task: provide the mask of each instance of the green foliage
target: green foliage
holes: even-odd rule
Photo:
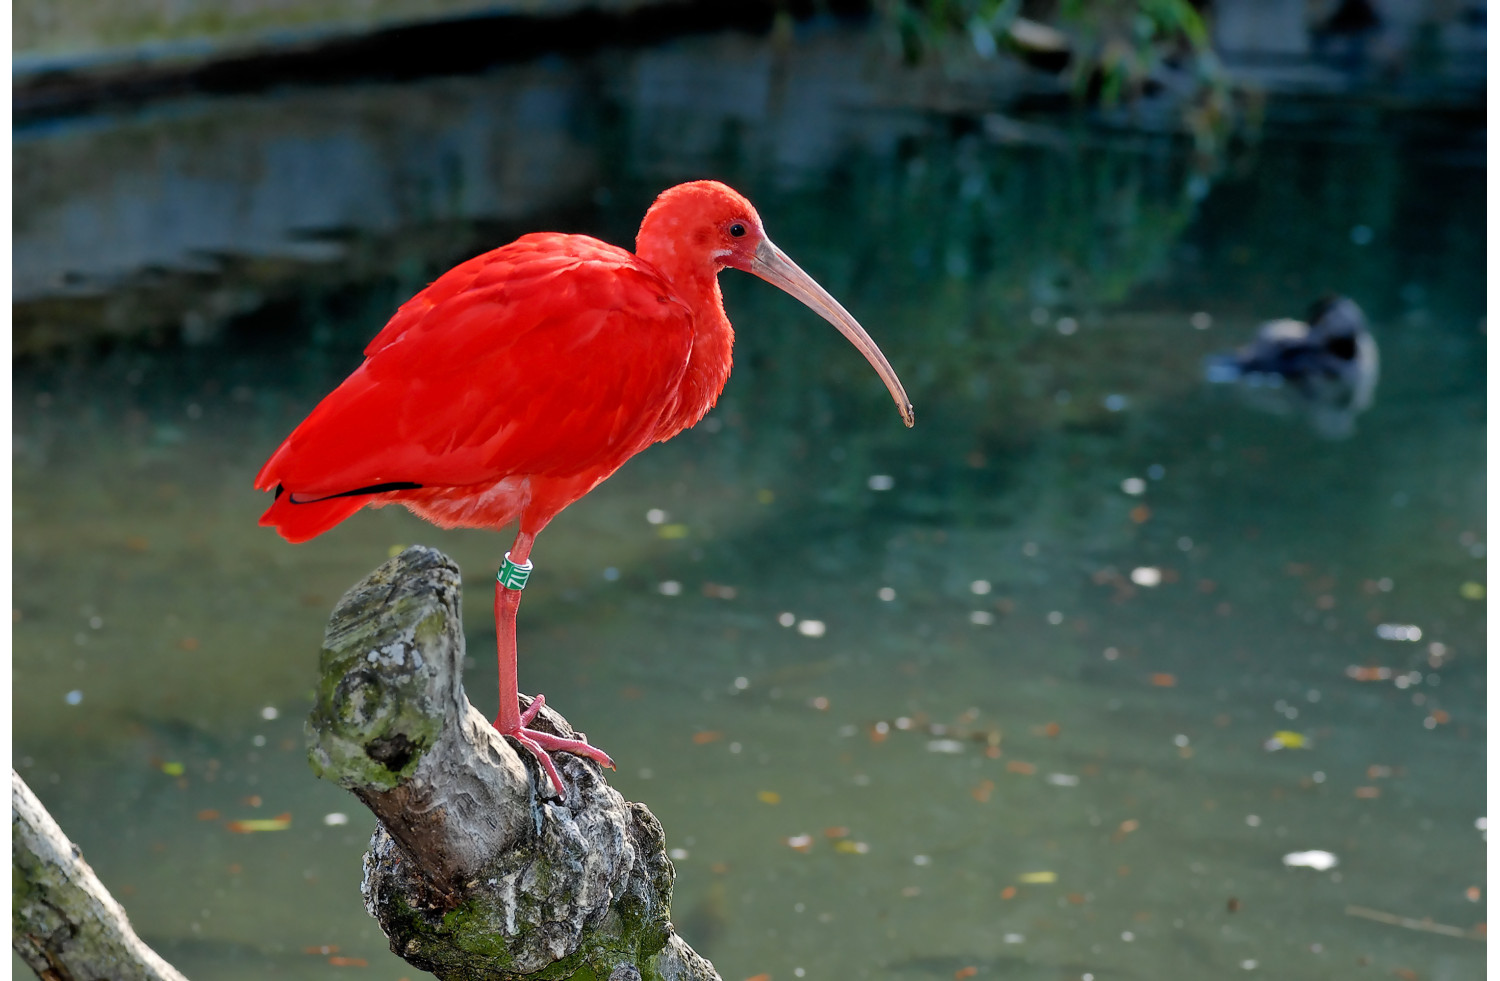
[[[878,4],[888,31],[908,65],[934,59],[948,67],[971,59],[992,60],[1007,52],[1038,64],[1049,55],[1056,70],[1065,71],[1071,89],[1080,101],[1107,110],[1130,107],[1165,88],[1180,106],[1182,123],[1203,152],[1215,152],[1234,122],[1234,105],[1227,77],[1214,51],[1208,22],[1192,0],[1034,0],[885,0]]]
[[[929,54],[952,49],[954,38],[964,38],[981,57],[994,57],[1008,29],[1020,12],[1021,0],[887,0],[881,0],[879,7],[882,16],[894,31],[904,59],[911,64],[919,63]]]

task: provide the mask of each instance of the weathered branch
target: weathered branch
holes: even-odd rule
[[[13,873],[13,948],[44,981],[185,981],[184,977],[137,937],[125,914],[35,795],[12,769]]]
[[[464,644],[459,609],[461,587],[457,566],[436,550],[414,546],[379,568],[342,598],[326,631],[318,699],[309,721],[314,771],[354,792],[380,819],[364,863],[364,899],[398,955],[443,979],[573,978],[618,981],[720,981],[712,966],[675,935],[668,919],[674,871],[665,853],[662,827],[644,805],[628,803],[605,782],[597,765],[562,752],[554,758],[569,788],[566,802],[540,799],[536,788],[549,786],[532,759],[523,759],[466,698],[461,685]],[[575,735],[562,717],[545,706],[533,726],[564,736]]]

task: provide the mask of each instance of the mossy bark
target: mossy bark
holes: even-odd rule
[[[464,644],[459,614],[460,578],[453,561],[432,549],[412,547],[379,568],[342,598],[327,628],[317,703],[309,719],[312,768],[356,794],[381,820],[364,861],[364,899],[397,953],[413,965],[445,979],[575,979],[579,981],[719,981],[711,965],[674,934],[669,918],[673,873],[660,824],[644,805],[628,803],[606,783],[596,764],[562,752],[554,759],[569,788],[565,801],[548,800],[537,793],[550,785],[530,756],[523,758],[465,698],[461,684]],[[533,726],[564,736],[577,736],[561,716],[545,706]]]
[[[147,946],[134,933],[125,914],[34,794],[13,769],[12,774],[13,878],[12,906],[14,951],[45,981],[185,981],[184,977]]]

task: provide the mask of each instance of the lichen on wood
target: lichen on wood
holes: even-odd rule
[[[122,909],[14,768],[12,772],[13,876],[12,906],[14,951],[45,981],[185,981],[184,977],[137,937]]]
[[[398,956],[446,980],[534,978],[552,981],[719,981],[712,967],[675,934],[669,920],[673,873],[660,824],[644,805],[626,802],[605,780],[597,764],[562,752],[554,759],[569,788],[565,801],[550,800],[537,792],[550,786],[531,757],[519,754],[465,698],[461,683],[464,645],[459,608],[461,588],[458,568],[433,549],[413,546],[379,568],[342,598],[326,630],[317,702],[308,722],[313,770],[353,792],[380,820],[364,862],[363,896]],[[545,705],[533,726],[563,736],[576,735],[562,717]]]

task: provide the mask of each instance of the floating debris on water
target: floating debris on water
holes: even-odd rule
[[[1422,630],[1418,626],[1410,624],[1382,623],[1375,628],[1376,636],[1381,639],[1402,642],[1416,642],[1422,639]]]
[[[1337,856],[1331,852],[1320,850],[1309,850],[1289,853],[1282,857],[1283,864],[1290,868],[1309,868],[1318,871],[1326,871],[1335,867],[1340,863]]]
[[[808,619],[797,622],[797,632],[805,637],[816,638],[824,636],[826,632],[826,625],[823,621]]]
[[[1288,730],[1279,730],[1263,743],[1263,749],[1268,752],[1273,752],[1285,749],[1310,749],[1313,744],[1309,737],[1301,733]]]
[[[271,819],[260,819],[238,820],[229,822],[226,827],[230,832],[242,834],[264,832],[270,832],[286,830],[290,825],[292,815],[288,812]]]
[[[805,853],[811,850],[815,840],[811,834],[800,834],[782,839],[784,844],[796,851]]]
[[[962,754],[965,748],[964,744],[958,740],[948,739],[935,739],[928,742],[926,747],[929,752],[951,754]]]
[[[870,850],[870,845],[865,842],[846,839],[840,839],[835,842],[835,851],[845,854],[855,854],[862,855],[867,854]]]
[[[1160,568],[1148,566],[1134,568],[1130,574],[1131,581],[1137,585],[1147,588],[1154,588],[1162,582],[1162,572]]]
[[[1057,882],[1057,874],[1053,871],[1046,870],[1023,873],[1017,877],[1017,881],[1026,884],[1048,884]]]
[[[1079,785],[1080,779],[1075,775],[1055,772],[1047,774],[1045,778],[1047,783],[1055,786],[1064,787],[1075,787]]]
[[[323,823],[327,826],[340,826],[347,825],[350,819],[347,814],[340,812],[331,812],[323,816]]]
[[[1454,926],[1434,922],[1429,918],[1417,919],[1360,906],[1350,905],[1345,908],[1345,914],[1408,929],[1482,941],[1486,940],[1487,932],[1483,924],[1469,930]]]

